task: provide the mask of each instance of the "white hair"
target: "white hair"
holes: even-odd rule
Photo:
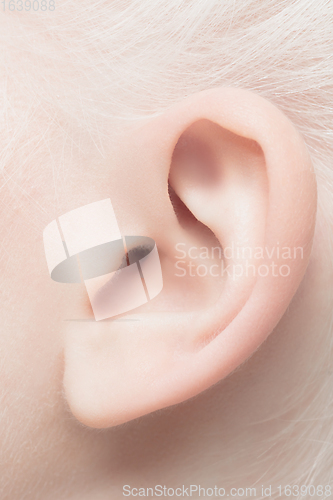
[[[21,17],[9,13],[1,21],[1,45],[7,49],[0,63],[1,81],[2,132],[0,169],[3,173],[2,189],[6,187],[17,188],[20,196],[26,196],[21,173],[27,163],[41,165],[48,153],[48,140],[55,137],[75,146],[79,130],[88,134],[99,152],[103,155],[104,124],[115,121],[121,123],[159,114],[173,103],[201,90],[221,86],[241,87],[253,91],[270,100],[289,117],[304,137],[310,151],[316,171],[320,192],[332,194],[333,185],[333,45],[332,36],[333,2],[328,0],[123,0],[108,2],[100,0],[83,0],[57,3],[55,12],[33,13]],[[295,474],[297,456],[302,464],[302,483],[330,484],[332,464],[332,395],[330,378],[323,379],[313,370],[290,406],[294,408],[315,389],[313,399],[294,421],[289,421],[268,446],[281,445],[276,470],[267,475],[272,483],[283,479],[284,484],[292,484],[299,479]],[[321,213],[325,210],[327,223],[332,227],[325,194],[319,201]],[[33,204],[28,217],[38,220],[41,210]],[[292,434],[301,426],[304,437],[296,443]],[[325,329],[325,344],[330,344],[331,322]],[[61,175],[55,174],[55,186],[61,182]],[[33,132],[33,138],[27,139],[26,130]],[[289,407],[281,410],[280,418],[289,411]],[[326,370],[331,351],[327,348]],[[281,449],[291,458],[283,459]]]

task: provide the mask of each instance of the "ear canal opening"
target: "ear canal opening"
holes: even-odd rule
[[[201,244],[204,245],[205,241],[209,244],[215,247],[220,247],[222,254],[223,249],[218,239],[211,229],[209,228],[195,217],[194,215],[180,198],[175,191],[169,181],[168,183],[168,192],[170,200],[179,223],[184,229],[188,230],[193,233],[196,232],[204,235],[204,239]]]
[[[182,227],[186,227],[190,224],[202,224],[198,220],[176,193],[169,181],[168,182],[168,194],[174,211],[179,223]]]
[[[207,120],[201,119],[189,126],[180,136],[174,148],[168,182],[168,193],[174,212],[181,227],[193,235],[198,236],[197,242],[203,245],[206,242],[215,246],[221,246],[217,238],[211,229],[197,218],[192,211],[177,193],[177,189],[173,184],[173,175],[178,169],[183,161],[186,163],[186,174],[188,174],[188,182],[191,183],[194,177],[205,189],[212,189],[217,182],[217,167],[209,141],[205,141],[205,138],[201,139],[197,134],[192,133],[202,126],[206,129],[212,126],[218,126]]]
[[[170,183],[168,181],[168,194],[176,216],[181,227],[192,233],[196,232],[201,234],[207,242],[214,242],[214,246],[221,246],[218,240],[213,231],[195,217],[195,216],[177,194]]]

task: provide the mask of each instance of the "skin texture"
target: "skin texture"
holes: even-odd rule
[[[0,321],[0,500],[121,500],[124,485],[147,488],[159,484],[174,488],[194,484],[204,487],[257,487],[256,498],[262,498],[261,486],[273,488],[271,498],[278,499],[278,485],[326,485],[332,483],[332,298],[332,103],[332,5],[326,0],[273,1],[267,0],[168,2],[162,1],[58,1],[53,12],[1,12],[0,103]],[[57,284],[49,278],[41,237],[46,224],[68,211],[107,198],[112,200],[122,234],[146,235],[156,240],[165,277],[163,292],[148,304],[114,321],[95,322],[84,285]],[[221,258],[199,259],[200,248],[229,248],[233,243],[244,248],[302,247],[303,253],[287,261],[291,273],[285,276],[196,275],[197,264],[221,267]],[[225,266],[243,264],[236,256],[223,257]],[[180,277],[176,262],[195,273]],[[314,171],[299,131],[303,134],[314,162]],[[175,246],[181,242],[188,251],[185,256]],[[260,266],[264,260],[251,259],[250,265]],[[251,89],[252,93],[221,85]],[[323,498],[306,494],[301,499]],[[277,107],[258,95],[268,97]]]
[[[282,113],[264,99],[243,90],[222,88],[193,95],[158,117],[108,131],[105,158],[99,158],[88,140],[81,150],[72,152],[69,177],[59,196],[56,208],[52,202],[52,185],[48,172],[41,171],[38,184],[26,188],[31,198],[44,209],[36,224],[31,224],[31,202],[18,198],[19,204],[7,206],[4,191],[1,234],[7,252],[3,270],[1,319],[5,328],[1,340],[2,363],[1,498],[93,499],[122,498],[122,485],[145,486],[188,483],[215,484],[222,475],[225,485],[234,485],[236,478],[244,478],[237,486],[257,484],[261,465],[281,468],[286,452],[279,412],[292,421],[302,414],[315,386],[295,397],[295,387],[310,379],[318,365],[312,362],[315,348],[319,358],[324,348],[311,332],[326,309],[325,293],[329,286],[328,265],[323,247],[325,228],[320,210],[309,267],[309,262],[316,212],[316,183],[311,163],[300,135]],[[136,322],[70,322],[74,318],[93,318],[83,285],[60,285],[49,280],[42,245],[42,230],[49,221],[69,210],[110,196],[123,234],[147,234],[157,242],[165,280],[163,292],[154,301],[127,316],[140,319]],[[176,278],[175,273],[175,244],[180,241],[192,246],[228,246],[233,240],[256,246],[303,246],[304,258],[292,259],[290,277],[238,278]],[[51,145],[57,155],[57,140]],[[199,160],[192,170],[193,156]],[[302,433],[302,422],[294,432]],[[174,405],[165,411],[150,413]],[[301,466],[294,467],[296,477]],[[274,446],[267,445],[274,437]]]

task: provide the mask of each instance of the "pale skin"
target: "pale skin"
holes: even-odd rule
[[[55,195],[51,171],[42,169],[45,151],[41,155],[37,183],[29,182],[29,164],[23,175],[27,177],[26,196],[17,195],[17,206],[11,201],[8,187],[3,189],[1,236],[3,243],[1,324],[5,326],[0,342],[2,355],[1,378],[2,405],[0,498],[105,500],[123,498],[122,485],[143,486],[188,484],[242,486],[271,483],[270,475],[260,478],[271,467],[278,470],[286,459],[285,443],[280,434],[286,422],[273,417],[282,412],[286,418],[295,419],[304,411],[313,388],[293,406],[295,392],[321,364],[326,348],[324,340],[318,344],[318,334],[326,321],[332,275],[323,214],[327,195],[319,189],[321,204],[317,211],[317,181],[305,144],[291,122],[268,101],[241,89],[220,88],[194,95],[170,108],[161,116],[117,127],[111,124],[103,145],[107,154],[102,158],[88,139],[66,157],[66,180]],[[128,314],[139,322],[69,322],[74,318],[93,318],[83,285],[60,285],[51,281],[46,267],[41,232],[47,223],[70,209],[111,197],[123,234],[144,234],[155,239],[160,253],[165,285],[162,293],[150,304]],[[174,262],[175,246],[180,240],[199,247],[220,244],[223,248],[235,240],[245,245],[303,247],[304,258],[292,259],[289,277],[240,277],[237,281],[212,277],[179,279],[175,275]],[[186,147],[173,155],[179,137],[187,139],[201,151],[202,145],[214,155],[213,170],[207,171],[203,160],[194,174]],[[168,196],[168,181],[189,212],[180,218]],[[47,145],[54,159],[60,154],[57,137]],[[295,461],[295,478],[303,471],[300,457]],[[321,371],[315,386],[319,387],[326,374]],[[300,425],[295,432],[303,433]]]

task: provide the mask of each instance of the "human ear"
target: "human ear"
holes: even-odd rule
[[[147,308],[143,307],[126,316],[114,321],[68,323],[65,332],[65,354],[64,387],[68,403],[74,415],[84,424],[98,428],[116,425],[162,408],[179,403],[199,393],[226,376],[253,354],[274,328],[288,307],[306,270],[310,254],[316,214],[316,182],[310,158],[302,138],[287,117],[272,104],[255,94],[240,89],[220,88],[195,94],[132,130],[123,140],[118,162],[132,182],[118,187],[118,200],[123,195],[128,201],[126,217],[135,219],[134,229],[155,239],[161,260],[164,283],[164,290]],[[194,265],[203,262],[196,259],[201,248],[215,249],[205,278],[196,273],[184,275],[174,263],[181,247],[183,271],[194,260]],[[145,189],[136,189],[139,182]],[[217,265],[212,273],[210,264]]]

